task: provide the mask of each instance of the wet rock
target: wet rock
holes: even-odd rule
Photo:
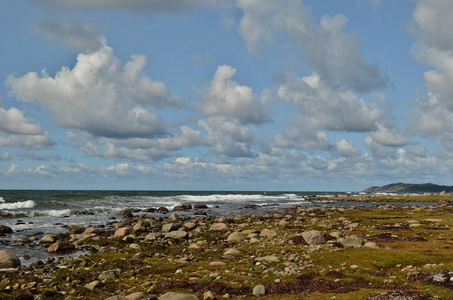
[[[0,250],[0,268],[15,268],[21,265],[21,263],[18,257],[13,253],[9,251],[5,250]]]
[[[50,247],[46,250],[50,253],[56,253],[54,252],[60,253],[69,252],[75,250],[75,245],[69,242],[58,242],[48,246]]]
[[[189,294],[185,294],[172,292],[169,292],[159,297],[159,300],[198,300],[199,298],[197,296]]]
[[[194,209],[206,209],[209,207],[207,205],[203,204],[196,204],[198,205],[194,205]]]
[[[258,285],[253,288],[253,295],[258,297],[261,296],[265,295],[266,291],[264,285]]]
[[[118,214],[121,215],[122,215],[127,218],[131,218],[134,217],[131,211],[127,210],[123,210]]]
[[[11,233],[13,232],[11,228],[5,225],[0,225],[0,234],[6,234]]]
[[[56,235],[50,234],[46,234],[48,235],[45,235],[40,239],[39,244],[52,244],[56,242]]]
[[[180,216],[174,213],[172,214],[167,218],[167,222],[177,222],[181,219]]]
[[[99,232],[99,230],[97,228],[93,227],[89,227],[85,229],[82,233],[83,234],[98,234]]]
[[[197,226],[198,225],[194,222],[191,221],[187,222],[182,226],[185,228],[185,229],[190,231],[191,230],[195,229]]]
[[[71,225],[69,228],[68,233],[71,234],[78,234],[82,233],[85,229],[82,225]]]
[[[323,236],[322,232],[316,230],[313,230],[302,233],[302,235],[305,240],[307,244],[312,245],[317,245],[321,244],[325,242],[324,236]]]
[[[224,223],[214,223],[210,226],[209,230],[212,231],[228,231],[229,229],[228,225]]]
[[[157,210],[158,212],[163,213],[168,213],[169,211],[167,208],[163,207],[159,207]]]

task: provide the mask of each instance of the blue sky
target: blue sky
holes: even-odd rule
[[[147,0],[3,0],[0,4],[0,189],[123,189],[358,191],[370,186],[399,182],[452,184],[453,151],[453,42],[452,27],[453,2],[448,0],[354,0],[348,1],[302,0]]]

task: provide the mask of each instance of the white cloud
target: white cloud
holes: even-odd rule
[[[341,91],[332,89],[321,81],[319,76],[315,74],[305,77],[299,78],[291,74],[280,77],[280,85],[277,93],[279,97],[296,105],[304,116],[304,124],[307,129],[312,130],[322,129],[336,131],[340,131],[363,132],[376,130],[378,121],[385,117],[385,112],[372,105],[367,105],[364,100],[359,98],[351,91]]]
[[[361,153],[360,149],[354,147],[352,142],[348,141],[344,139],[339,140],[341,141],[335,142],[335,149],[338,155],[342,156],[343,157],[354,157],[360,155]]]
[[[69,48],[77,50],[93,52],[97,50],[105,44],[105,39],[102,34],[93,30],[93,26],[89,22],[75,21],[74,20],[61,23],[54,19],[46,19],[46,20],[33,23],[34,32],[50,40],[55,40],[59,41]]]
[[[245,13],[240,23],[239,30],[249,51],[255,53],[259,52],[264,44],[275,44],[277,35],[280,39],[286,34],[302,51],[308,65],[320,76],[321,80],[331,86],[343,86],[356,92],[362,93],[377,89],[385,88],[389,80],[377,64],[368,64],[360,51],[359,34],[355,33],[346,33],[341,30],[346,24],[346,17],[340,14],[332,17],[326,15],[322,17],[320,25],[316,24],[312,19],[310,10],[302,4],[301,0],[289,0],[279,1],[267,0],[263,1],[245,0],[239,0],[238,5]],[[283,39],[286,44],[288,39]]]
[[[400,134],[396,128],[389,128],[389,126],[385,127],[384,125],[380,124],[378,126],[378,130],[370,133],[370,135],[373,139],[376,142],[384,146],[394,147],[398,147],[405,146],[411,144],[411,141],[406,138]]]
[[[249,157],[253,155],[252,148],[254,138],[254,134],[250,127],[242,125],[236,120],[223,117],[212,117],[205,120],[199,120],[199,126],[206,132],[205,141],[205,145],[209,146],[214,153],[222,157]]]
[[[107,46],[103,46],[97,52],[78,55],[76,64],[72,70],[66,67],[57,72],[55,77],[51,77],[43,70],[40,76],[33,71],[21,77],[9,76],[6,83],[11,89],[11,95],[25,102],[37,102],[53,112],[53,116],[60,127],[82,130],[95,136],[124,138],[129,137],[149,137],[165,133],[166,126],[165,122],[151,111],[149,107],[181,106],[182,102],[178,96],[171,95],[163,83],[154,81],[142,73],[147,59],[143,56],[132,56],[130,61],[123,66],[119,59],[113,55],[113,49]]]
[[[271,121],[270,112],[269,108],[262,102],[249,86],[241,85],[237,82],[230,79],[236,74],[236,69],[226,65],[219,66],[213,78],[203,90],[198,90],[203,102],[200,105],[203,114],[207,116],[224,116],[237,119],[243,124],[257,124]]]

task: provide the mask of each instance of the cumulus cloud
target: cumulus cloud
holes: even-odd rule
[[[93,26],[89,22],[75,21],[70,21],[61,23],[54,19],[49,19],[33,23],[34,32],[50,40],[56,40],[62,43],[66,46],[72,49],[91,52],[96,51],[105,44],[105,39],[102,34],[93,30]]]
[[[243,10],[244,15],[240,22],[239,31],[244,39],[248,50],[254,53],[259,52],[263,45],[275,43],[277,35],[280,38],[286,34],[302,51],[307,63],[320,77],[326,83],[333,86],[343,86],[356,92],[362,93],[387,87],[389,80],[377,64],[368,64],[359,50],[359,34],[342,32],[348,19],[343,15],[329,16],[324,14],[319,25],[314,22],[309,9],[300,0],[268,1],[238,0],[238,6]]]
[[[76,10],[125,10],[130,12],[143,14],[170,13],[178,13],[188,11],[193,9],[206,7],[209,8],[218,8],[227,7],[232,5],[225,0],[174,0],[170,1],[166,0],[130,0],[126,1],[120,0],[51,0],[29,0],[35,3],[52,9],[65,10],[69,11]]]
[[[0,147],[14,146],[38,149],[54,145],[54,142],[50,139],[48,135],[39,124],[33,122],[25,117],[22,111],[21,111],[16,108],[11,108],[7,110],[0,108]]]
[[[322,129],[336,131],[364,132],[377,130],[377,122],[385,117],[386,112],[372,105],[366,104],[364,100],[359,98],[351,91],[340,91],[332,89],[321,81],[319,75],[315,74],[305,77],[300,78],[292,74],[287,74],[280,77],[280,81],[277,93],[279,97],[296,105],[304,116],[304,124],[307,129],[315,130]]]
[[[21,77],[9,76],[7,82],[13,96],[25,102],[36,102],[52,111],[54,119],[60,127],[76,129],[89,133],[94,136],[123,138],[134,137],[149,137],[165,134],[166,128],[165,122],[151,111],[149,107],[181,106],[182,102],[178,96],[171,95],[164,83],[154,81],[142,73],[146,63],[146,57],[142,55],[132,55],[130,61],[123,66],[120,60],[113,55],[113,49],[105,45],[96,52],[78,55],[76,64],[73,69],[64,66],[54,77],[49,76],[44,69],[40,74],[31,72]]]
[[[427,91],[427,96],[418,98],[414,102],[414,108],[408,113],[409,125],[409,130],[421,134],[425,137],[439,141],[442,148],[448,151],[452,151],[453,145],[449,142],[453,137],[453,90],[451,82],[453,81],[453,55],[451,51],[453,48],[453,39],[451,35],[450,28],[453,24],[450,16],[453,12],[453,3],[450,1],[445,1],[419,0],[413,12],[413,20],[418,27],[414,33],[419,39],[413,48],[413,53],[416,59],[434,68],[424,73],[425,83]]]
[[[242,85],[231,79],[236,74],[236,69],[226,65],[219,66],[213,78],[205,88],[198,91],[202,100],[200,106],[204,115],[209,116],[224,116],[237,119],[243,124],[257,124],[271,121],[270,112],[269,108],[262,102],[249,86]]]
[[[249,157],[253,155],[252,148],[254,138],[254,134],[250,127],[242,125],[236,120],[219,116],[217,117],[211,117],[205,120],[200,120],[198,124],[206,133],[205,139],[205,145],[210,147],[212,152],[221,157]]]

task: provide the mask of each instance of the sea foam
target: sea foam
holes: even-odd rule
[[[30,200],[22,202],[6,203],[4,201],[2,197],[3,202],[0,201],[0,209],[9,210],[25,208],[32,208],[37,204],[32,200]]]

